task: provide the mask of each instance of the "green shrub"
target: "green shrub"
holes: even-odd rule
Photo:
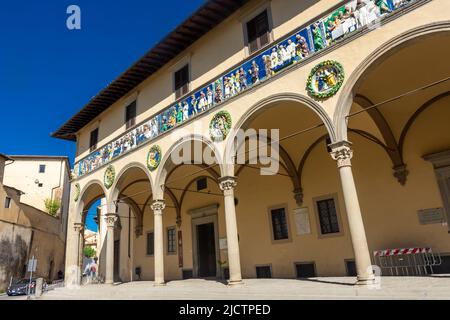
[[[56,217],[58,213],[58,211],[61,207],[61,201],[58,199],[53,200],[51,199],[47,199],[43,202],[45,202],[45,206],[47,210],[47,213],[54,217]]]
[[[88,246],[84,248],[84,253],[85,257],[89,258],[93,258],[95,255],[96,254],[95,249],[89,246]]]

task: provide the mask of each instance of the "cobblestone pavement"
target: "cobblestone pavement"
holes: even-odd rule
[[[111,285],[91,285],[75,288],[58,288],[43,295],[40,299],[47,300],[83,300],[87,299],[110,300],[230,300],[286,300],[333,299],[450,299],[450,275],[437,277],[384,277],[380,279],[379,287],[369,287],[353,286],[355,278],[314,278],[306,280],[260,279],[245,279],[243,285],[228,288],[224,283],[197,279],[168,282],[166,286],[155,287],[152,282],[137,282],[113,285],[113,291]]]

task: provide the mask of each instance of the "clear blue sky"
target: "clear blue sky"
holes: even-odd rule
[[[94,96],[124,71],[169,32],[198,8],[205,0],[171,0],[159,1],[137,0],[80,0],[72,1],[38,0],[26,1],[3,1],[0,7],[0,106],[1,113],[0,137],[0,153],[11,154],[68,155],[72,165],[76,144],[49,137],[53,132],[80,109]],[[73,3],[81,8],[81,30],[68,30],[66,26],[67,7]],[[95,229],[95,225],[90,220],[87,226]]]

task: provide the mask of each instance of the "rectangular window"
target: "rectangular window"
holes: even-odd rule
[[[309,278],[316,277],[315,264],[313,263],[297,263],[296,266],[296,274],[297,278]]]
[[[9,207],[10,209],[11,202],[11,198],[7,197],[6,196],[5,201],[4,208],[8,209]]]
[[[167,233],[167,250],[168,254],[171,254],[176,253],[176,230],[173,226],[172,228],[168,228]]]
[[[182,96],[188,93],[189,87],[189,65],[185,65],[184,67],[174,73],[174,83],[176,98],[177,99]]]
[[[357,276],[356,265],[354,260],[345,260],[346,271],[346,275],[349,277],[353,277]]]
[[[41,188],[43,187],[43,183],[38,183],[38,187]]]
[[[126,129],[128,129],[136,124],[136,102],[133,102],[133,103],[127,106],[126,108],[125,115],[125,119]]]
[[[147,255],[152,256],[154,255],[154,233],[152,232],[148,233],[147,234]]]
[[[194,278],[193,277],[193,270],[189,269],[187,270],[182,270],[182,276],[183,280],[190,279]]]
[[[99,129],[98,128],[92,131],[91,130],[90,139],[90,150],[91,152],[95,150],[97,148],[98,138]]]
[[[271,218],[273,233],[274,240],[284,240],[289,239],[289,236],[287,220],[285,209],[286,208],[279,208],[277,209],[273,209],[270,211],[271,215]]]
[[[251,54],[256,51],[260,49],[270,42],[270,28],[268,14],[267,10],[264,11],[251,20],[247,22],[246,26],[247,28],[247,36],[249,52]]]
[[[272,278],[271,271],[271,270],[270,266],[257,266],[256,268],[256,272],[257,278]]]
[[[333,198],[329,199],[321,200],[316,202],[318,215],[319,216],[320,230],[322,235],[337,233],[341,232],[340,231],[336,208],[334,199]]]
[[[39,173],[45,173],[46,167],[46,165],[39,165]]]
[[[199,191],[207,189],[207,178],[202,178],[197,180],[197,191]]]

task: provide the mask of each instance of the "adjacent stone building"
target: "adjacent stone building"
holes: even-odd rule
[[[35,256],[38,261],[35,275],[51,281],[58,277],[58,272],[64,272],[65,249],[67,226],[68,197],[70,193],[69,170],[68,158],[59,157],[40,157],[6,156],[0,154],[0,290],[4,290],[12,278],[21,278],[28,275],[27,270],[28,260]],[[61,208],[54,217],[46,212],[44,202],[46,198],[63,200]],[[39,180],[39,183],[34,183],[34,180]],[[39,186],[41,183],[46,185]],[[55,168],[59,168],[54,172]]]

